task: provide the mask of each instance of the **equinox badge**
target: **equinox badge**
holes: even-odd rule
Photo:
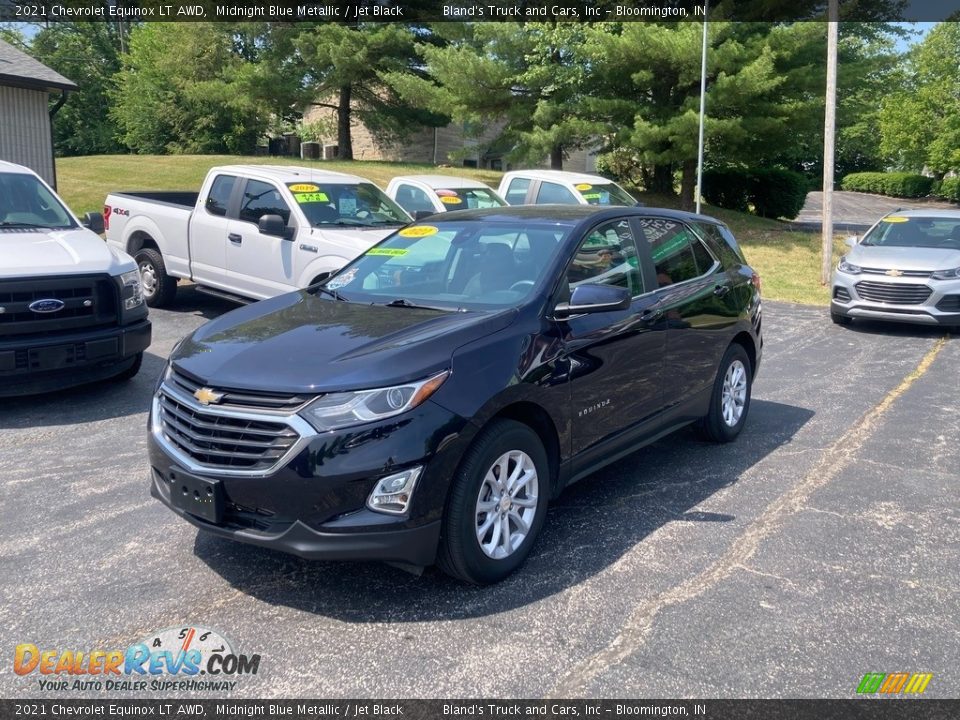
[[[220,402],[225,394],[219,393],[207,387],[201,387],[193,393],[195,398],[203,405],[216,404]]]

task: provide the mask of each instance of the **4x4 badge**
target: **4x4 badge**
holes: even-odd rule
[[[201,387],[194,392],[194,396],[202,405],[216,404],[220,402],[225,394],[219,393],[207,387]]]

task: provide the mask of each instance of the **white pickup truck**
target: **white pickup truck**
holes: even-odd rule
[[[141,367],[143,352],[151,342],[151,328],[135,262],[126,253],[107,247],[97,234],[103,231],[103,217],[97,212],[87,214],[82,222],[72,214],[50,187],[28,168],[0,161],[0,397],[33,394],[111,378],[126,379],[133,377]]]
[[[239,301],[262,299],[317,283],[412,219],[374,184],[356,176],[298,166],[215,166],[209,172],[199,192],[124,192],[107,195],[104,210],[108,243],[133,255],[139,267],[147,304],[158,307],[169,304],[175,296],[178,279],[192,280],[201,291]]]

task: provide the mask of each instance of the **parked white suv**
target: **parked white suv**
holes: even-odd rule
[[[520,170],[506,173],[500,183],[498,193],[509,205],[554,204],[616,206],[635,206],[642,205],[625,190],[614,182],[599,176],[572,172],[549,170]]]
[[[103,217],[98,213],[89,213],[82,224],[47,184],[28,168],[0,161],[0,396],[27,395],[114,377],[125,379],[135,376],[141,365],[143,353],[151,341],[151,328],[135,262],[127,253],[106,246],[97,234],[103,230]]]
[[[148,305],[160,307],[170,303],[175,296],[178,279],[191,279],[202,291],[240,301],[263,299],[317,283],[412,219],[374,184],[358,176],[301,167],[300,166],[217,166],[210,170],[199,192],[124,192],[107,195],[104,210],[108,243],[136,257]]]

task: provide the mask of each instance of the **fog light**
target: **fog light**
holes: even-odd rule
[[[367,501],[367,507],[373,511],[391,514],[406,514],[414,490],[423,468],[418,466],[381,479],[376,484]]]

